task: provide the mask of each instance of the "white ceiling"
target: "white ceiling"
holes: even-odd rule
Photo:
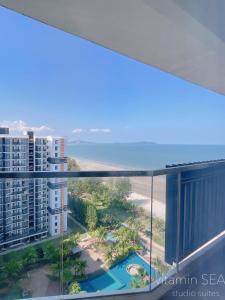
[[[4,6],[58,28],[89,40],[140,61],[217,92],[225,95],[225,0],[0,0],[0,5]]]

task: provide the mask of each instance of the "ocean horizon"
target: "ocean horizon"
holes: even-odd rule
[[[225,158],[225,145],[176,145],[144,143],[85,143],[83,144],[79,144],[67,145],[66,150],[66,155],[70,157],[74,157],[78,159],[86,159],[86,160],[102,162],[127,168],[144,169],[155,169],[164,168],[167,164],[189,163],[212,160],[221,159]]]

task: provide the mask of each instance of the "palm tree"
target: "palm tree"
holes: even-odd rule
[[[107,235],[107,230],[102,226],[98,228],[97,228],[95,232],[95,236],[97,237],[99,243],[102,243],[105,239]]]
[[[92,204],[88,204],[87,206],[86,217],[86,223],[89,230],[91,231],[95,230],[98,222],[98,219],[96,207]]]
[[[66,287],[67,288],[70,283],[71,283],[74,278],[74,277],[70,269],[68,268],[64,268],[62,274],[62,279],[63,283]]]
[[[61,263],[60,262],[56,262],[56,263],[50,265],[50,268],[52,272],[55,276],[60,277]]]
[[[127,221],[128,226],[129,224],[129,228],[138,232],[143,230],[145,226],[144,225],[142,221],[133,217],[130,217]]]
[[[114,249],[113,245],[110,245],[105,248],[104,256],[106,261],[109,266],[111,266],[113,262],[113,255]]]
[[[83,260],[75,259],[73,263],[73,267],[74,271],[76,277],[83,277],[85,275],[85,271],[87,264],[87,262]]]
[[[73,245],[73,247],[76,247],[77,246],[80,239],[80,233],[76,233],[74,234],[69,237],[69,239]]]

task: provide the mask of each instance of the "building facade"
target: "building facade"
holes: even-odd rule
[[[59,179],[0,179],[0,251],[6,249],[17,246],[19,244],[27,243],[48,237],[59,235],[67,231],[67,181]],[[35,137],[33,132],[29,131],[25,136],[10,136],[8,128],[0,128],[0,171],[67,171],[67,160],[64,155],[65,143],[63,138],[41,137]]]

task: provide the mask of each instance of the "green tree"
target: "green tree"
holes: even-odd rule
[[[69,209],[71,210],[73,217],[77,220],[82,224],[85,225],[86,212],[87,202],[77,196],[73,195],[74,196],[69,195]]]
[[[60,273],[62,266],[60,262],[58,262],[51,264],[50,267],[51,270],[54,275],[59,278],[60,277]]]
[[[69,290],[69,294],[76,294],[80,293],[81,289],[79,283],[78,282],[74,282],[70,284]]]
[[[15,279],[19,276],[23,269],[23,265],[22,260],[21,260],[18,258],[11,258],[9,262],[5,265],[4,271],[7,275],[8,279],[9,277]]]
[[[36,262],[38,258],[37,252],[34,247],[27,247],[24,251],[23,256],[23,260],[25,265],[27,265],[32,264]]]
[[[63,244],[63,256],[67,256],[72,252],[73,248],[77,247],[78,246],[78,242],[80,238],[80,234],[78,233],[74,234],[73,234],[62,242]]]
[[[142,221],[133,217],[131,217],[127,220],[127,224],[130,226],[128,227],[138,232],[143,230],[145,227],[145,226]]]
[[[86,195],[89,195],[95,192],[98,192],[105,188],[103,184],[100,180],[96,178],[97,179],[85,179],[73,180],[69,182],[69,191],[72,198],[82,198]]]
[[[105,240],[107,235],[107,231],[106,228],[105,228],[102,226],[101,226],[95,230],[94,234],[96,238],[97,238],[99,243],[101,243]]]
[[[44,258],[48,261],[55,263],[59,261],[60,259],[60,253],[59,249],[52,244],[48,244],[44,249]]]
[[[121,199],[122,200],[126,199],[129,195],[131,191],[131,184],[129,179],[125,178],[124,179],[120,179],[116,181],[115,185],[115,189],[117,197]]]
[[[120,227],[114,234],[116,238],[117,238],[119,242],[124,243],[130,244],[137,241],[138,237],[138,232],[136,230],[125,227]]]
[[[68,170],[71,171],[79,171],[80,169],[80,168],[75,159],[72,158],[68,158]]]
[[[94,205],[92,204],[88,204],[87,206],[86,219],[86,223],[89,230],[92,231],[96,229],[97,223],[98,222],[97,211]]]
[[[84,276],[85,274],[85,270],[87,266],[87,262],[84,260],[75,259],[72,264],[73,266],[73,268],[75,276],[79,278]]]
[[[109,266],[111,266],[113,264],[114,258],[113,260],[114,251],[114,247],[113,245],[109,245],[105,248],[104,252],[104,256],[106,261]]]
[[[72,281],[73,281],[74,277],[72,273],[70,268],[65,268],[64,266],[62,274],[62,280],[65,287],[67,288]]]

